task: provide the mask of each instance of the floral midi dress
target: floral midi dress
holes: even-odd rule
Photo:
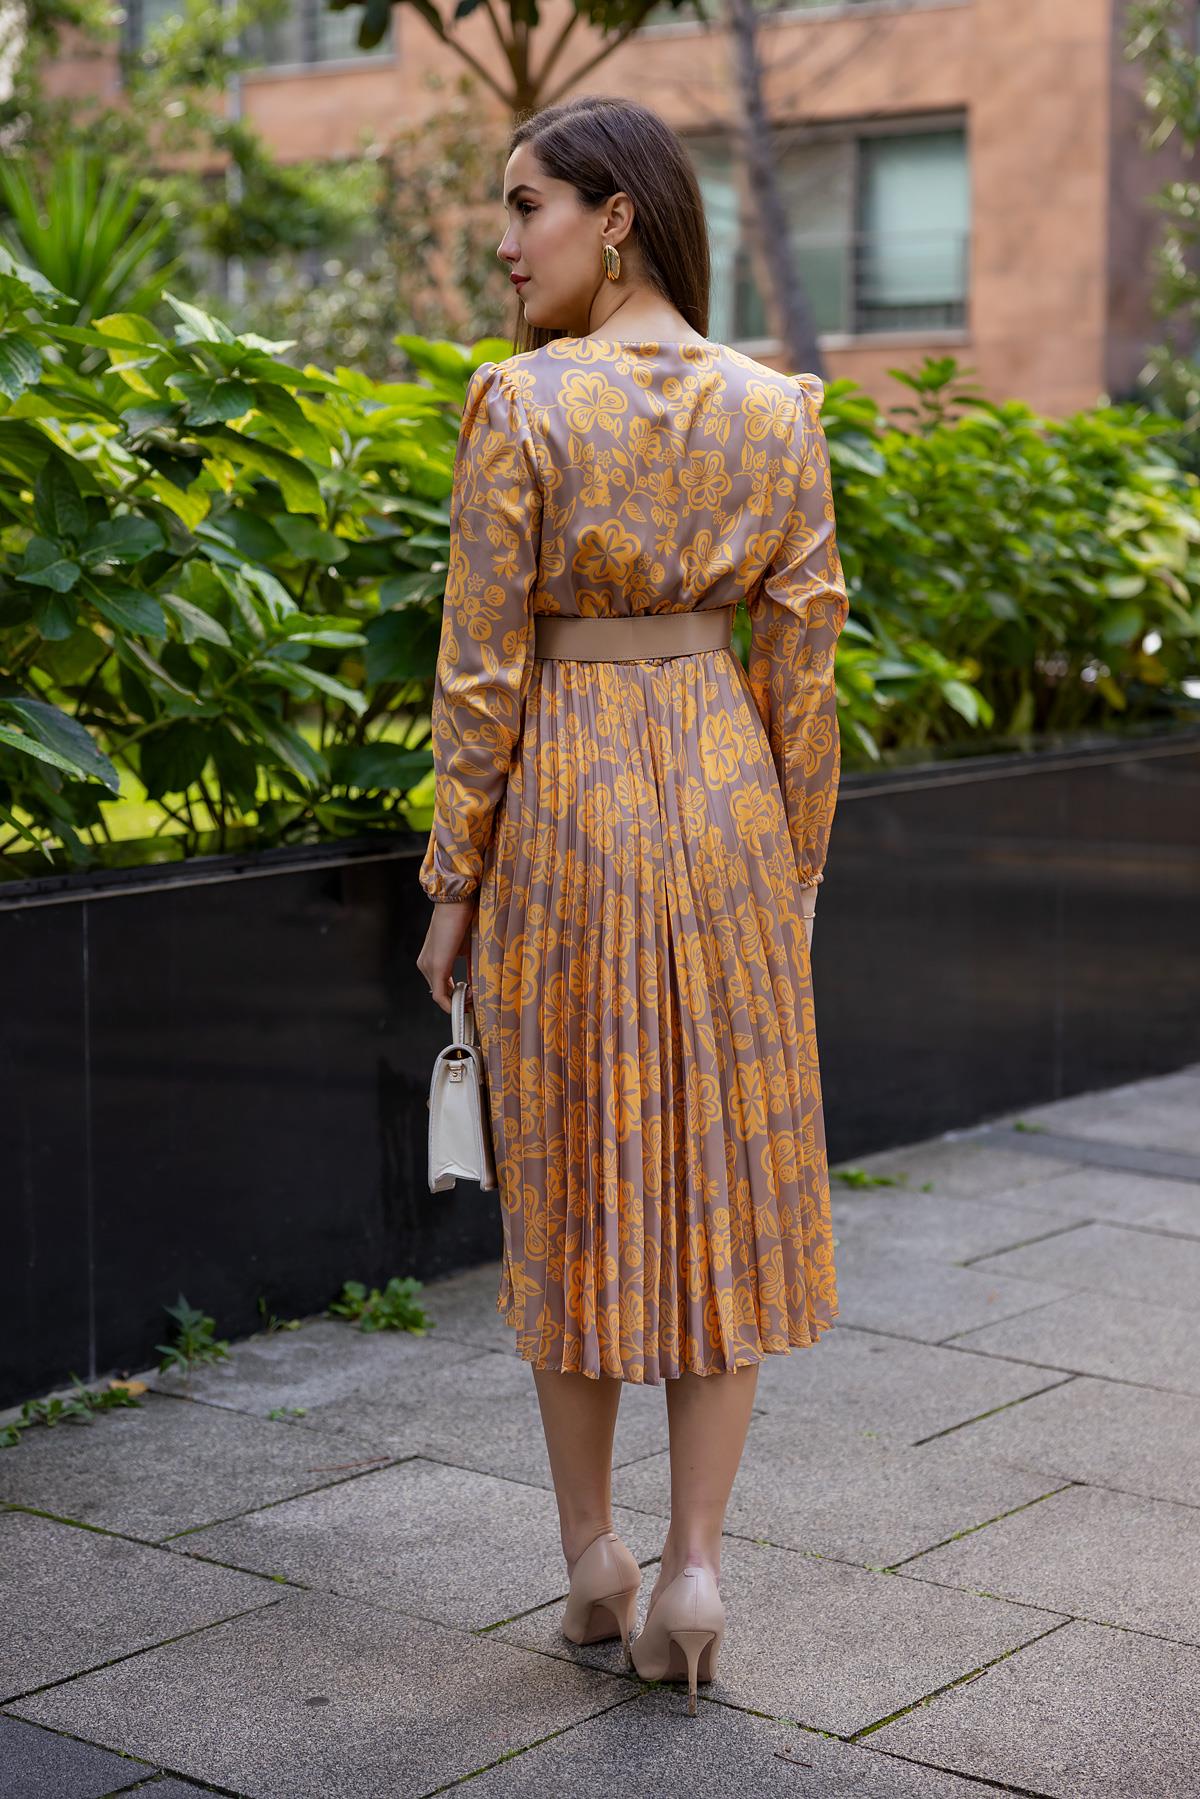
[[[436,809],[419,881],[431,901],[475,900],[469,938],[472,1004],[484,1063],[504,1232],[498,1308],[515,1333],[515,1352],[537,1367],[640,1382],[727,1371],[815,1342],[837,1313],[830,1197],[810,960],[799,889],[821,882],[841,767],[833,664],[849,604],[837,546],[820,378],[782,374],[721,343],[624,342],[565,336],[472,373],[455,460],[448,578],[432,708]],[[732,648],[624,661],[537,658],[534,615],[622,616],[730,606],[744,599],[752,626],[748,667]]]

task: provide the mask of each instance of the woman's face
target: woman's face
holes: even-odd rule
[[[547,176],[528,144],[517,147],[506,166],[503,192],[508,224],[497,252],[514,275],[528,277],[517,289],[528,322],[534,327],[581,335],[588,331],[595,299],[605,280],[601,247],[605,240],[618,244],[625,236],[633,211],[627,196],[614,196],[603,208],[589,213],[582,206],[573,184]]]

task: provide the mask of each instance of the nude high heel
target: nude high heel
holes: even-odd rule
[[[570,1589],[563,1614],[562,1629],[568,1640],[580,1645],[611,1639],[619,1630],[626,1666],[631,1666],[630,1636],[636,1617],[636,1604],[642,1576],[640,1566],[613,1529],[595,1538],[576,1561],[570,1577]]]
[[[725,1626],[725,1612],[716,1581],[707,1567],[689,1565],[659,1593],[642,1628],[632,1642],[632,1661],[640,1678],[652,1680],[682,1679],[686,1671],[689,1688],[688,1715],[697,1716],[697,1682],[714,1679]]]

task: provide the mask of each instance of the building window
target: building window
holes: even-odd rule
[[[858,335],[899,330],[924,330],[965,326],[968,282],[969,196],[965,130],[957,127],[885,133],[819,132],[780,151],[778,171],[798,269],[819,334]],[[708,217],[713,269],[712,335],[750,341],[770,335],[745,207],[739,203],[739,180],[726,141],[694,138],[690,142]]]
[[[358,47],[356,40],[363,12],[357,6],[336,13],[329,10],[324,0],[292,0],[278,17],[258,21],[242,34],[241,52],[254,68],[303,67],[337,61],[374,60],[392,53],[392,20],[380,44],[367,52]],[[125,41],[127,52],[138,54],[145,50],[157,29],[171,18],[181,22],[184,10],[181,0],[126,0]]]
[[[859,229],[856,234],[853,330],[859,332],[961,325],[965,322],[969,199],[964,135],[961,130],[920,132],[866,139],[859,144]]]
[[[386,57],[392,52],[391,20],[380,44],[368,52],[360,49],[356,41],[363,14],[360,7],[354,6],[340,12],[331,12],[323,0],[291,0],[285,14],[269,22],[261,21],[246,31],[243,38],[243,52],[255,65],[268,68],[298,66]]]

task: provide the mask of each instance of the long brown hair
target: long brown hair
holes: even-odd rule
[[[634,100],[589,93],[540,110],[513,126],[507,154],[528,143],[548,176],[572,183],[585,209],[596,210],[617,191],[628,193],[635,209],[630,238],[639,248],[648,280],[682,314],[692,328],[707,336],[710,299],[711,264],[707,224],[697,174],[681,138],[658,113]],[[564,334],[560,330],[529,326],[517,299],[519,314],[513,332],[514,353],[536,348]]]

